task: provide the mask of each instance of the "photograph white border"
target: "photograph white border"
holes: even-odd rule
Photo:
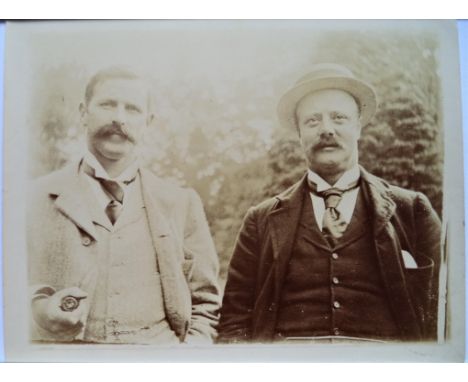
[[[239,361],[250,362],[254,356],[256,362],[285,361],[353,361],[459,361],[464,359],[465,337],[465,297],[463,208],[463,174],[460,88],[456,23],[440,22],[438,26],[441,40],[445,42],[441,47],[440,74],[443,79],[442,86],[445,135],[444,188],[444,215],[450,219],[450,227],[448,231],[450,260],[448,272],[449,276],[451,337],[445,344],[429,345],[419,344],[385,345],[385,347],[363,346],[356,353],[351,345],[293,345],[241,345],[237,346],[219,345],[215,347],[186,347],[174,348],[139,346],[123,346],[118,349],[111,345],[86,346],[80,345],[29,345],[24,328],[27,327],[23,308],[25,304],[25,242],[24,238],[25,216],[17,206],[21,206],[29,180],[27,176],[28,162],[24,151],[27,146],[27,132],[15,130],[16,120],[21,113],[28,86],[28,50],[27,25],[13,24],[8,27],[7,32],[5,84],[4,183],[4,244],[5,342],[7,361],[118,361]]]

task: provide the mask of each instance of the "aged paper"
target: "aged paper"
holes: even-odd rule
[[[5,83],[4,240],[5,340],[7,361],[253,361],[354,361],[460,361],[464,359],[465,321],[462,141],[457,31],[455,22],[413,21],[310,21],[251,21],[57,22],[9,23],[7,29]],[[368,170],[402,187],[424,192],[442,220],[442,254],[438,319],[438,343],[303,343],[223,345],[215,344],[186,345],[57,343],[32,343],[29,336],[30,318],[26,225],[42,223],[28,220],[27,193],[33,190],[35,180],[79,159],[85,146],[79,108],[89,77],[102,68],[117,65],[131,68],[144,75],[151,90],[150,107],[155,116],[141,150],[142,162],[158,175],[177,185],[194,188],[200,194],[220,262],[219,284],[224,288],[230,257],[242,219],[249,208],[287,188],[306,170],[298,152],[297,137],[281,128],[276,112],[278,102],[283,93],[312,66],[323,61],[345,65],[372,84],[377,92],[379,107],[375,119],[362,132],[360,160]],[[405,253],[403,259],[411,269],[413,259]]]

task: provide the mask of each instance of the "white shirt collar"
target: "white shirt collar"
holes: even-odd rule
[[[115,181],[119,183],[122,183],[126,181],[130,180],[134,178],[139,168],[139,160],[135,159],[120,175],[112,179],[107,172],[102,166],[95,156],[87,149],[84,156],[84,161],[95,170],[95,176],[101,178]]]
[[[331,185],[316,173],[309,169],[308,170],[308,180],[316,184],[318,192],[328,189],[332,187],[336,187],[341,189],[345,189],[355,182],[360,178],[360,170],[357,164],[345,172],[338,180],[334,185]]]

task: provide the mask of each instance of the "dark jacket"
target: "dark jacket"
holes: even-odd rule
[[[440,262],[440,220],[423,194],[393,186],[361,169],[362,190],[371,212],[371,226],[379,267],[391,310],[396,321],[403,340],[435,340],[437,335],[438,281]],[[272,340],[274,335],[278,308],[283,282],[294,243],[294,239],[300,216],[306,184],[306,177],[279,195],[249,209],[242,225],[230,264],[221,313],[218,342],[267,342]],[[405,269],[401,253],[402,249],[411,253],[419,266],[415,269]]]

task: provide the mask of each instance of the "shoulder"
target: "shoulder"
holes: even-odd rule
[[[191,188],[181,186],[172,181],[160,177],[147,168],[141,168],[141,176],[143,187],[148,189],[150,193],[158,198],[160,202],[166,205],[170,205],[183,203],[185,201],[189,201],[194,200],[199,201],[200,199],[196,191]]]
[[[147,168],[141,168],[140,170],[143,181],[150,187],[169,193],[182,194],[190,193],[191,188],[184,187],[178,184],[174,181],[168,180],[170,179],[165,179],[155,174],[154,172]]]
[[[408,189],[403,188],[395,185],[390,184],[389,186],[391,193],[392,197],[397,204],[412,204],[421,197],[425,196],[420,192],[415,191]]]
[[[253,206],[248,210],[256,214],[266,214],[274,210],[279,206],[280,202],[279,195],[278,195],[266,199],[256,205]]]
[[[60,220],[59,216],[63,216],[56,207],[55,202],[57,197],[63,190],[76,188],[71,181],[76,175],[75,164],[68,165],[60,169],[39,177],[31,181],[26,194],[25,207],[28,214],[28,225],[32,226],[36,230],[43,232],[42,230],[47,230],[51,222]],[[37,224],[38,220],[45,224]]]
[[[48,174],[44,175],[32,180],[30,190],[30,195],[41,195],[56,194],[62,189],[70,184],[70,180],[78,175],[78,163],[71,163],[60,169],[54,171]]]
[[[267,215],[272,212],[276,210],[282,209],[283,207],[290,208],[296,206],[302,200],[304,177],[303,178],[285,190],[271,197],[264,200],[258,204],[250,208],[249,211],[250,213],[262,215]]]
[[[412,208],[410,209],[421,208],[425,209],[432,208],[428,198],[421,192],[404,188],[394,185],[379,177],[364,171],[364,178],[368,183],[379,191],[390,196],[390,197],[396,205],[396,209]]]

